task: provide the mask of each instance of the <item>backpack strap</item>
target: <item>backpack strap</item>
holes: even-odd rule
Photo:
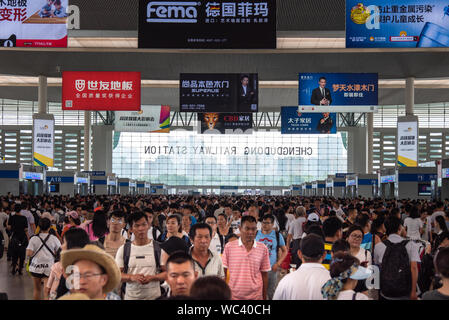
[[[50,236],[50,234],[48,234],[46,238],[43,240],[39,235],[38,237],[41,241],[42,243],[40,247],[38,249],[33,255],[30,259],[30,261],[36,256],[41,249],[45,246],[53,256],[54,257],[56,257],[55,253],[52,252],[52,250],[50,250],[46,244],[46,243]]]
[[[276,254],[278,254],[280,247],[280,235],[279,231],[275,231],[276,235],[277,246],[276,247]]]
[[[161,272],[161,263],[160,265],[161,257],[161,248],[159,243],[155,240],[153,240],[153,245],[155,260],[156,264],[156,268],[158,272]]]
[[[129,269],[129,264],[131,249],[131,242],[130,240],[126,240],[125,245],[124,243],[123,258],[124,264],[123,273],[127,273]]]
[[[224,249],[224,245],[225,239],[224,241],[224,236],[223,236],[218,233],[219,238],[221,247],[221,254],[223,253]]]

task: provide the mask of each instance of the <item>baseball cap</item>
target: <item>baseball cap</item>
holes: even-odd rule
[[[315,222],[319,222],[320,220],[319,216],[315,213],[311,213],[310,215],[309,213],[308,220],[308,221]]]
[[[356,280],[363,280],[367,279],[373,274],[373,270],[360,266],[359,266],[356,272],[350,276],[351,279]]]
[[[323,238],[315,234],[309,234],[301,240],[300,247],[301,253],[305,256],[311,258],[319,257],[323,255],[324,251],[324,243]]]

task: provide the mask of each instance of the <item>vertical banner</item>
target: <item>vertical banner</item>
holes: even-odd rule
[[[54,120],[53,115],[47,115],[35,114],[33,117],[33,166],[39,166],[54,167]]]
[[[408,116],[404,117],[398,117],[397,132],[397,165],[401,167],[418,167],[418,147],[419,143],[418,124],[418,118],[414,116]]]

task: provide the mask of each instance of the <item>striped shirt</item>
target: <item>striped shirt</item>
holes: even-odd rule
[[[232,293],[232,300],[263,300],[263,281],[261,272],[267,272],[271,270],[269,256],[269,252],[266,246],[262,243],[254,242],[252,249],[248,252],[240,239],[236,241],[229,242],[225,247],[222,259],[223,263],[223,267],[229,270],[229,283]]]
[[[333,243],[331,242],[325,242],[324,248],[326,252],[326,256],[322,263],[323,266],[328,270],[330,269],[330,265],[332,258],[331,252],[332,252]]]

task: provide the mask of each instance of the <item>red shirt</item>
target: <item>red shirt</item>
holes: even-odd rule
[[[268,248],[262,243],[254,241],[252,249],[248,252],[241,241],[241,239],[230,242],[226,245],[222,257],[223,267],[229,269],[229,283],[232,293],[232,300],[263,300],[263,281],[261,272],[267,272],[271,270]]]

